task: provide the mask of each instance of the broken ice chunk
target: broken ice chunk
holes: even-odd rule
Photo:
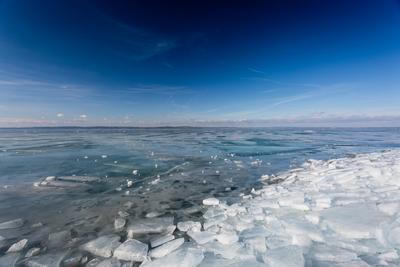
[[[315,260],[318,261],[342,262],[346,262],[354,260],[358,259],[357,258],[357,254],[347,250],[332,246],[330,246],[323,244],[319,244],[315,246],[314,246],[309,253],[310,257]]]
[[[219,205],[220,201],[218,199],[214,198],[208,198],[203,200],[203,205],[212,206],[214,206]]]
[[[171,234],[166,234],[168,235],[159,236],[154,238],[150,240],[151,247],[153,248],[161,245],[165,243],[175,239],[175,236]]]
[[[124,211],[118,211],[118,215],[121,217],[126,218],[124,217],[129,217],[130,215],[128,212]]]
[[[244,256],[245,257],[255,257],[252,255],[243,255],[244,250],[242,250],[242,246],[238,243],[234,243],[229,245],[225,245],[220,243],[216,241],[212,241],[205,244],[204,245],[205,249],[209,252],[211,252],[222,257],[226,259],[240,258]]]
[[[128,239],[123,243],[116,248],[114,252],[113,256],[120,260],[129,261],[140,262],[144,261],[147,255],[148,249],[148,245],[137,240],[133,239]]]
[[[183,231],[181,232],[186,232],[190,230],[195,231],[200,231],[201,229],[201,224],[200,222],[188,221],[184,221],[182,222],[178,222],[177,226],[178,230]]]
[[[288,246],[292,244],[293,243],[293,239],[291,236],[281,235],[275,235],[267,238],[266,243],[267,247],[270,249],[271,249]]]
[[[144,263],[142,267],[195,267],[199,265],[202,261],[204,259],[204,255],[202,249],[190,247],[185,247],[179,249],[164,257],[148,262]]]
[[[68,253],[66,252],[59,252],[55,253],[50,253],[32,257],[25,263],[26,266],[31,267],[43,267],[62,266],[62,261],[66,255]],[[8,266],[12,266],[14,265],[10,265]]]
[[[265,237],[255,237],[247,239],[244,240],[245,246],[246,247],[252,251],[258,253],[265,253],[267,249],[266,246],[266,242]]]
[[[76,182],[92,182],[99,181],[100,179],[99,177],[87,176],[59,176],[61,177],[56,177],[55,180],[67,181]]]
[[[305,266],[305,262],[302,251],[300,247],[291,245],[291,246],[282,247],[274,249],[267,250],[267,252],[263,255],[263,259],[266,264],[271,267],[298,267]]]
[[[34,248],[29,249],[25,255],[26,259],[27,258],[38,255],[40,252],[40,248],[36,247],[32,247]]]
[[[271,235],[272,234],[271,230],[269,230],[263,226],[255,226],[255,227],[242,231],[240,234],[241,237],[246,239],[249,238],[260,236],[266,237]]]
[[[111,259],[106,259],[100,262],[95,266],[97,267],[122,267],[121,263],[118,259],[114,258],[109,258]]]
[[[13,244],[7,251],[6,253],[18,252],[24,249],[28,242],[28,240],[27,239],[23,239],[19,241],[18,242]]]
[[[153,218],[157,217],[161,215],[161,213],[159,212],[153,211],[155,212],[150,212],[146,214],[146,218]]]
[[[216,239],[216,235],[217,234],[206,231],[198,232],[200,231],[191,231],[191,230],[187,232],[188,235],[199,244],[201,245]]]
[[[50,233],[49,235],[48,242],[48,247],[51,248],[60,247],[66,243],[70,238],[71,240],[71,233],[69,230],[66,230],[58,232],[54,233]]]
[[[169,254],[181,246],[184,242],[184,238],[179,238],[174,240],[173,240],[163,244],[153,249],[149,252],[149,256],[153,258],[160,258],[165,256]]]
[[[115,230],[121,230],[125,225],[126,224],[126,220],[123,218],[116,218],[114,222],[114,226]]]
[[[400,210],[400,203],[398,202],[389,202],[385,203],[382,203],[378,205],[378,210],[390,216],[392,216],[399,212]]]
[[[232,244],[238,241],[239,239],[236,233],[237,232],[229,231],[231,232],[225,231],[224,231],[217,235],[217,238],[218,242],[223,243],[221,244],[227,245]]]
[[[22,227],[24,223],[22,219],[21,218],[17,218],[19,219],[16,219],[0,223],[0,230],[7,229],[11,229],[18,228]]]
[[[81,246],[82,249],[91,253],[97,256],[103,257],[108,258],[106,257],[111,257],[113,252],[121,243],[119,242],[120,238],[120,236],[116,235],[105,235],[107,236],[102,236],[95,239],[86,243]]]
[[[351,238],[371,238],[375,237],[377,229],[379,228],[379,224],[386,220],[388,218],[377,209],[376,205],[364,204],[349,204],[351,205],[342,206],[326,209],[322,213],[323,222],[334,231],[344,237]]]
[[[140,219],[133,222],[129,225],[127,230],[128,234],[128,237],[132,238],[134,235],[141,234],[145,234],[168,233],[173,233],[176,227],[173,223],[174,218],[172,217],[158,217],[160,218],[144,219]]]

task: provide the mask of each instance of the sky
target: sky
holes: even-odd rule
[[[400,126],[400,1],[339,0],[275,1],[174,1],[154,0],[138,1],[36,0],[0,0],[0,127],[31,126],[297,126]]]

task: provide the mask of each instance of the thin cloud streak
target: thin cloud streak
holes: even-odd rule
[[[248,70],[255,73],[261,74],[265,74],[265,72],[263,72],[263,71],[252,68],[249,67]]]

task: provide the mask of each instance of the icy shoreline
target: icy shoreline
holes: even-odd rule
[[[39,244],[28,242],[21,238],[6,248],[6,254],[0,258],[0,266],[13,266],[3,264],[19,262],[28,266],[72,266],[132,266],[132,261],[137,266],[202,266],[396,266],[400,265],[398,253],[400,246],[400,150],[393,150],[378,153],[360,154],[353,157],[323,161],[309,160],[300,168],[288,171],[273,178],[284,181],[277,184],[269,185],[259,190],[252,190],[251,194],[243,196],[240,202],[231,205],[214,198],[205,199],[202,220],[198,222],[189,221],[177,222],[171,217],[151,218],[130,221],[128,215],[121,213],[115,222],[115,233],[93,237],[89,240],[74,238],[68,230],[52,234],[47,242]],[[15,222],[1,222],[2,229],[20,226],[19,221]],[[4,242],[0,235],[0,244]]]

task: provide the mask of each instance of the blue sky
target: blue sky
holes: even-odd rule
[[[20,1],[2,0],[0,4],[0,126],[97,125],[154,126],[166,125],[277,126],[313,125],[318,126],[400,126],[400,3],[396,1],[250,1],[133,1]]]

